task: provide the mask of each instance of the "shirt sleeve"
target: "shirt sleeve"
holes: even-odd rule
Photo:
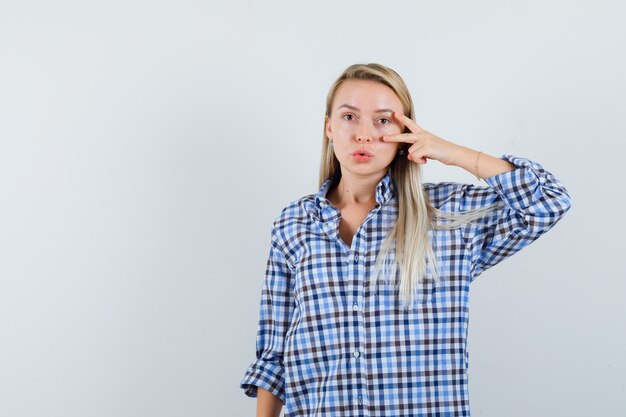
[[[504,203],[503,208],[494,215],[482,220],[472,229],[470,246],[471,258],[471,281],[488,269],[514,254],[537,239],[555,225],[571,207],[571,198],[563,184],[551,173],[547,171],[538,162],[525,158],[504,154],[499,158],[508,161],[515,165],[515,169],[486,178],[484,178],[489,187],[476,187],[467,196],[474,201],[466,201],[462,204],[466,209],[490,204],[499,200]]]
[[[246,370],[240,386],[248,397],[256,398],[259,386],[271,392],[278,397],[285,403],[285,391],[283,353],[285,335],[289,327],[291,319],[294,303],[291,287],[292,283],[293,268],[288,263],[276,239],[276,229],[274,226],[269,255],[266,265],[266,270],[261,292],[260,309],[256,345],[256,358]]]

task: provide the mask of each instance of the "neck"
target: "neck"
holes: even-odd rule
[[[339,207],[343,207],[347,205],[370,205],[375,202],[376,187],[382,179],[386,175],[386,171],[382,171],[384,172],[373,175],[367,177],[357,176],[349,172],[343,173],[337,186],[333,188],[330,193],[329,200],[335,205]]]

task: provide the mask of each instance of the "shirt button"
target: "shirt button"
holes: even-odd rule
[[[355,254],[354,257],[354,263],[358,263],[359,259],[358,254]]]
[[[357,358],[361,355],[360,354],[358,351],[355,351],[353,354],[354,357]]]
[[[354,303],[352,307],[353,312],[354,311],[358,311],[359,307],[357,303]]]
[[[358,403],[361,404],[362,404],[362,395],[358,395]]]

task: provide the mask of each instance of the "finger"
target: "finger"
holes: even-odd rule
[[[413,154],[416,152],[421,150],[424,146],[424,145],[425,144],[416,142],[408,148],[408,152],[409,154]]]
[[[408,159],[417,163],[423,164],[427,163],[427,158],[425,157],[421,157],[415,156],[415,158],[412,154],[408,154]]]
[[[425,151],[424,146],[420,145],[419,146],[415,145],[414,145],[410,147],[408,151],[408,155],[412,161],[419,163],[424,164],[427,162],[427,158],[423,155],[424,149]]]
[[[385,135],[382,137],[383,141],[388,142],[397,142],[410,143],[414,143],[417,139],[413,133],[401,133],[403,134],[389,135]]]
[[[418,158],[416,162],[415,160],[414,162],[419,163],[426,163],[427,159],[425,158]],[[410,154],[408,154],[408,159],[412,161],[414,160],[413,156]]]
[[[415,121],[401,113],[395,112],[393,114],[395,118],[401,122],[404,126],[408,127],[411,132],[416,132],[422,130],[423,130]]]

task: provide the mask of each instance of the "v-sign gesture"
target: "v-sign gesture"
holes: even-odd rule
[[[427,163],[427,159],[432,159],[437,160],[447,165],[452,165],[453,161],[461,147],[453,143],[443,139],[423,129],[413,120],[400,113],[394,112],[393,117],[404,126],[405,126],[412,132],[393,135],[382,136],[384,141],[391,141],[402,142],[412,144],[408,149],[408,159],[421,164]]]

